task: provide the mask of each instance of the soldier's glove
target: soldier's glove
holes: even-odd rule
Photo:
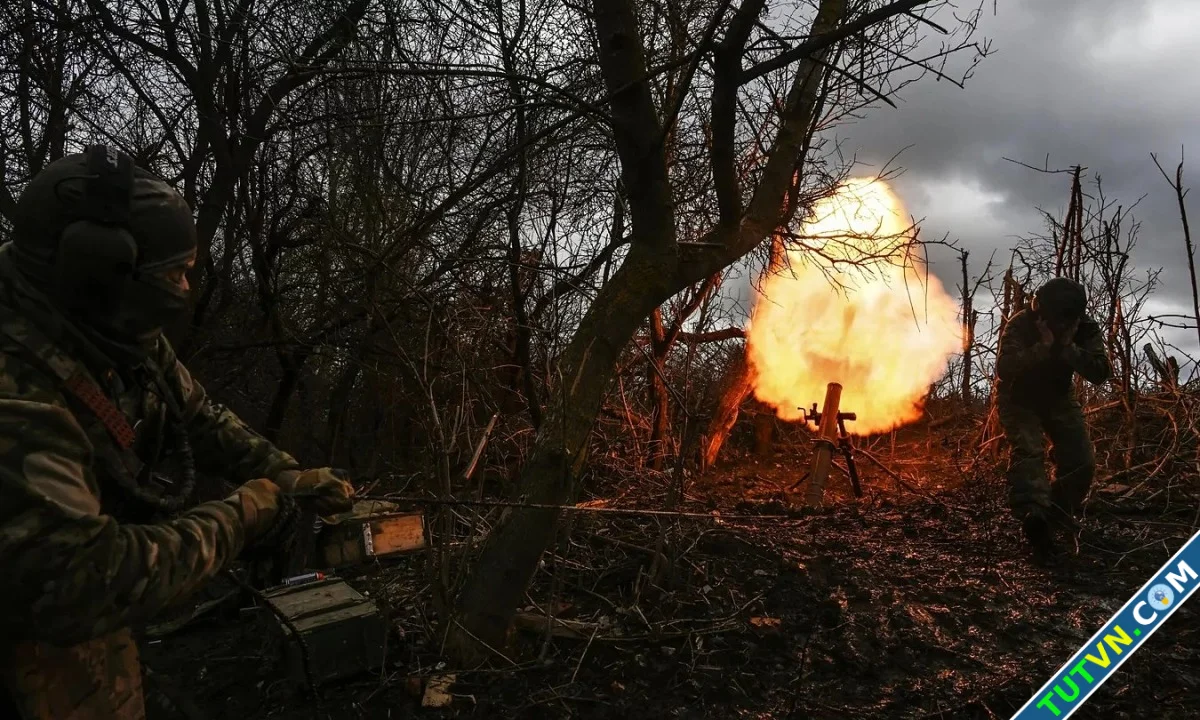
[[[280,524],[282,514],[280,487],[275,483],[263,477],[243,484],[225,501],[238,509],[242,519],[244,535],[244,547],[252,547],[263,543]]]
[[[309,506],[320,516],[327,516],[350,511],[353,507],[354,488],[345,478],[345,472],[326,467],[306,470],[285,470],[276,477],[276,482],[285,494]]]

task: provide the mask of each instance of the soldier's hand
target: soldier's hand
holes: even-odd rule
[[[226,501],[236,507],[241,514],[245,538],[244,546],[250,547],[274,527],[280,512],[280,487],[269,479],[259,478],[248,482],[239,487]]]
[[[348,511],[353,508],[354,487],[343,478],[343,473],[332,468],[325,467],[300,471],[295,469],[281,472],[275,481],[284,492],[302,502],[308,501],[319,516],[326,516]]]
[[[1080,324],[1080,318],[1075,318],[1060,335],[1058,339],[1061,345],[1065,346],[1070,345],[1073,341]]]
[[[1039,344],[1048,347],[1054,344],[1055,336],[1047,323],[1039,316],[1036,319],[1036,324],[1040,334]]]

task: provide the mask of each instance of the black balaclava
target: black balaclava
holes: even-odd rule
[[[114,149],[101,146],[54,161],[32,179],[19,198],[14,221],[14,263],[20,272],[103,350],[122,366],[139,365],[154,347],[164,328],[188,309],[188,294],[158,273],[183,267],[196,251],[196,230],[190,207],[176,191],[160,179],[133,164],[130,158]]]
[[[1071,279],[1059,277],[1049,280],[1036,291],[1033,304],[1034,311],[1046,321],[1052,328],[1059,329],[1082,317],[1086,310],[1087,296],[1083,285]]]

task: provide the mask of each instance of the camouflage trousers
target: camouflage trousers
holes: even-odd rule
[[[3,672],[6,689],[22,720],[145,720],[145,710],[143,702],[141,669],[136,646],[130,631],[126,629],[70,647],[62,648],[42,643],[29,643],[15,647],[3,662]]]
[[[1095,474],[1095,456],[1081,407],[1072,396],[1029,403],[1002,397],[999,403],[999,417],[1011,449],[1007,478],[1009,486],[1009,504],[1014,516],[1019,520],[1038,515],[1049,520],[1056,508],[1073,517],[1079,515]],[[1052,442],[1052,457],[1055,467],[1055,480],[1053,486],[1048,481],[1045,465],[1046,437]]]

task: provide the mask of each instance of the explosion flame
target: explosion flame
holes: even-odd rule
[[[785,420],[802,420],[801,408],[823,400],[828,382],[843,384],[841,408],[857,413],[857,420],[846,425],[856,436],[885,432],[921,418],[928,387],[944,373],[949,359],[963,348],[957,307],[938,279],[925,271],[923,247],[915,242],[915,230],[899,199],[882,180],[861,178],[847,181],[831,196],[817,203],[811,216],[785,250],[786,257],[764,278],[747,332],[747,351],[755,395]]]

